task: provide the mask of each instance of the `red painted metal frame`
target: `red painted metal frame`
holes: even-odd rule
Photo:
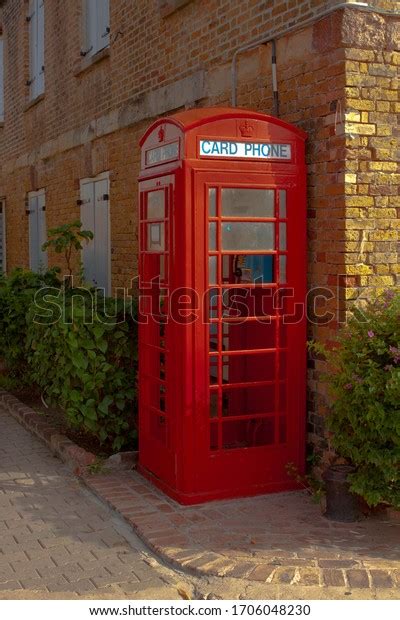
[[[141,323],[139,327],[139,419],[140,427],[139,470],[160,488],[181,503],[192,504],[216,499],[252,495],[295,488],[297,484],[286,474],[287,463],[294,463],[300,473],[304,471],[305,438],[306,326],[305,312],[294,322],[283,326],[283,310],[275,310],[271,325],[274,335],[274,347],[266,348],[274,358],[274,364],[265,369],[265,375],[273,373],[273,379],[263,378],[263,368],[256,360],[269,360],[262,348],[241,350],[240,345],[247,336],[259,346],[268,330],[252,318],[245,321],[247,327],[231,330],[239,349],[227,352],[222,347],[222,327],[218,328],[217,351],[209,351],[209,307],[203,302],[209,289],[208,190],[216,187],[218,209],[223,188],[262,188],[275,190],[274,218],[224,218],[230,221],[275,222],[275,249],[261,252],[276,257],[279,246],[279,198],[278,189],[286,192],[287,247],[280,253],[287,256],[287,282],[279,285],[278,259],[274,264],[274,283],[255,285],[222,281],[221,262],[221,226],[217,226],[219,245],[210,255],[217,256],[219,283],[211,288],[277,290],[292,288],[293,296],[285,301],[285,313],[294,314],[294,308],[304,308],[306,289],[306,202],[304,144],[307,134],[281,120],[247,110],[222,108],[187,111],[155,122],[142,138],[142,168],[140,178],[140,249]],[[292,157],[290,161],[274,161],[199,157],[199,141],[203,139],[247,142],[291,143]],[[159,270],[159,253],[149,251],[147,246],[149,225],[146,209],[148,192],[164,188],[166,205],[164,257],[166,280],[150,283]],[[256,392],[243,390],[262,390],[271,385],[275,396],[273,413],[265,413],[265,401],[260,400],[260,411],[237,415],[237,401],[254,403]],[[146,151],[164,147],[179,140],[179,158],[147,166]],[[273,443],[240,447],[250,435],[251,422],[256,429],[272,427]],[[253,361],[258,381],[240,380],[244,359]],[[231,378],[239,368],[234,387],[224,385],[223,358],[229,359]],[[217,359],[218,386],[210,385],[210,356]],[[160,327],[156,305],[161,294],[164,301],[162,311],[167,317],[164,327]],[[217,418],[210,418],[210,393],[218,394]],[[222,252],[228,256],[260,254],[261,250],[244,252],[231,250]],[[223,417],[225,396],[231,388],[238,399],[227,397],[229,417]],[[222,301],[218,299],[219,316],[210,321],[222,326]],[[186,294],[192,303],[178,305],[178,294]],[[211,450],[210,433],[215,424],[217,441]],[[286,435],[279,430],[282,417],[286,417]],[[283,349],[287,351],[285,368],[281,368]],[[233,441],[223,447],[223,433]],[[218,224],[223,221],[218,210],[214,221]],[[286,400],[286,410],[280,410],[280,404]],[[155,303],[151,309],[148,297]]]

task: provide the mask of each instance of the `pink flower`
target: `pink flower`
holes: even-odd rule
[[[375,337],[375,333],[371,330],[368,331],[368,336],[369,338],[373,338]]]
[[[343,387],[347,390],[351,390],[353,387],[352,383],[349,383],[347,384]]]

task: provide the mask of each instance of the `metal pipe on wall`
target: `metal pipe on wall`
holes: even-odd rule
[[[233,55],[231,65],[231,103],[232,107],[237,107],[237,59],[240,54],[254,49],[261,45],[272,44],[272,76],[274,104],[274,115],[279,116],[279,97],[277,81],[276,44],[276,40],[293,32],[304,28],[317,22],[335,12],[344,9],[355,9],[364,12],[374,13],[385,16],[395,16],[400,17],[400,11],[392,11],[371,7],[367,3],[349,2],[342,2],[300,23],[284,29],[273,34],[272,36],[262,37],[237,49]]]

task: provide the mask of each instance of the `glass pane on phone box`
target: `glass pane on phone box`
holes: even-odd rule
[[[158,190],[147,193],[147,219],[164,219],[165,215],[165,194],[164,190]]]
[[[216,217],[217,213],[216,212],[216,188],[209,188],[209,217]]]
[[[223,268],[224,280],[230,283],[252,283],[261,284],[274,282],[274,255],[239,255],[223,255]]]
[[[164,223],[155,223],[153,224],[148,224],[147,229],[147,233],[148,237],[147,242],[148,247],[146,248],[150,251],[164,251],[165,247],[164,242]]]
[[[279,217],[283,219],[287,217],[287,213],[286,194],[286,190],[280,190],[279,193]]]
[[[231,216],[236,217],[274,217],[274,190],[269,189],[229,188],[225,188],[221,190],[222,202],[222,217],[227,217]]]
[[[222,249],[226,251],[247,251],[262,250],[266,251],[275,249],[275,227],[274,223],[268,222],[222,222]]]
[[[223,449],[236,449],[268,445],[272,445],[274,441],[275,420],[270,418],[255,419],[230,421],[224,421],[222,429],[222,435]]]
[[[210,222],[209,225],[209,250],[214,252],[217,248],[217,229],[216,222]]]

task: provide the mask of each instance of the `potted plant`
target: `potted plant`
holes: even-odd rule
[[[310,345],[314,352],[325,355],[328,365],[328,372],[324,375],[332,398],[331,410],[327,418],[327,425],[332,437],[332,444],[337,454],[346,461],[341,466],[335,465],[325,473],[328,515],[335,512],[342,493],[343,509],[347,504],[348,516],[344,515],[340,520],[349,520],[355,517],[355,498],[349,500],[348,493],[356,494],[365,500],[368,506],[386,505],[400,510],[400,291],[390,290],[374,302],[369,302],[361,309],[356,310],[348,324],[340,332],[334,346],[328,349],[316,343]]]

